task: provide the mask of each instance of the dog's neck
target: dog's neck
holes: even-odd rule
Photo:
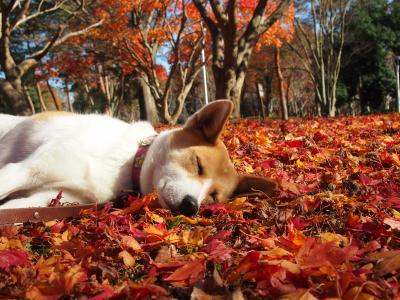
[[[170,147],[170,137],[172,133],[179,129],[170,129],[162,132],[156,137],[149,148],[144,161],[143,164],[140,176],[140,183],[141,193],[146,194],[150,193],[156,189],[156,186],[160,179],[155,176],[155,170],[161,166],[168,163],[165,153],[167,153]]]
[[[149,149],[154,140],[157,136],[158,135],[154,135],[140,141],[139,142],[138,148],[135,155],[132,166],[132,182],[133,190],[136,192],[143,192],[141,188],[140,179],[140,178],[142,171],[143,164]]]

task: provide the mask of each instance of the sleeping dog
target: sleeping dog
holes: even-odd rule
[[[158,201],[161,206],[186,215],[194,215],[202,203],[224,202],[235,195],[246,194],[256,190],[271,196],[275,188],[275,182],[269,179],[247,175],[240,175],[236,172],[223,143],[218,139],[223,127],[233,108],[232,103],[226,99],[212,102],[190,117],[182,128],[167,130],[158,135],[148,122],[137,122],[130,124],[105,115],[84,115],[61,112],[46,112],[27,117],[0,115],[0,208],[13,208],[47,206],[61,189],[63,193],[63,201],[83,204],[104,203],[117,197],[122,191],[131,190],[133,186],[139,186],[141,194],[147,194],[155,190],[158,194]],[[136,156],[140,152],[146,152],[138,176],[133,176]],[[140,151],[142,143],[151,137],[152,141],[147,151]]]

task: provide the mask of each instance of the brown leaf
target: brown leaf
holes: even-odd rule
[[[361,287],[355,286],[357,287],[353,287],[346,292],[343,298],[343,300],[355,300],[353,299],[362,300],[373,300],[377,299],[377,298],[370,294],[360,291]]]
[[[191,296],[190,300],[221,300],[225,299],[225,296],[215,295],[210,295],[206,293],[202,290],[196,287],[194,287]]]
[[[280,300],[318,300],[310,291],[302,289],[300,289],[296,291],[285,295],[280,298]]]
[[[395,250],[391,251],[384,251],[376,253],[371,253],[366,257],[370,259],[377,261],[377,265],[375,269],[376,273],[380,276],[381,276],[388,273],[392,273],[400,269],[400,250]]]

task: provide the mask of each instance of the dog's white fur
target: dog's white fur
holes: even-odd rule
[[[0,115],[0,179],[0,200],[14,193],[20,194],[24,196],[7,202],[0,207],[5,208],[10,208],[32,206],[47,206],[50,200],[56,196],[59,190],[63,190],[65,200],[82,203],[90,203],[96,201],[102,203],[115,197],[125,190],[130,190],[132,186],[131,177],[133,158],[138,148],[139,141],[156,134],[152,126],[144,121],[131,124],[103,115],[83,115],[71,114],[69,115],[58,115],[43,119],[38,118],[14,117],[6,115]]]

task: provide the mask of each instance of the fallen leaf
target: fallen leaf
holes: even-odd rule
[[[308,291],[303,289],[300,289],[294,292],[290,293],[289,293],[281,297],[280,300],[319,300],[313,294]]]
[[[222,300],[227,298],[225,296],[215,295],[210,295],[206,293],[202,290],[196,287],[194,287],[190,297],[191,300]]]
[[[3,250],[1,251],[0,252],[0,269],[2,269],[6,271],[6,272],[10,272],[11,267],[16,266],[21,266],[27,263],[28,259],[28,256],[26,252],[19,250]]]
[[[396,271],[400,269],[400,250],[393,250],[391,251],[384,251],[372,253],[368,254],[367,257],[368,258],[377,262],[377,266],[374,270],[378,275],[382,275],[395,272]]]
[[[134,266],[135,264],[135,260],[129,252],[125,250],[122,250],[118,255],[118,257],[122,258],[125,265],[125,266],[130,267]]]
[[[136,239],[130,236],[122,236],[122,243],[124,246],[125,247],[133,250],[138,252],[142,251],[142,249],[140,245],[136,240]]]
[[[200,260],[196,260],[196,261],[189,262],[184,265],[173,272],[171,275],[164,279],[164,281],[169,282],[180,282],[188,284],[192,284],[203,278],[204,272],[205,270],[204,261]]]

